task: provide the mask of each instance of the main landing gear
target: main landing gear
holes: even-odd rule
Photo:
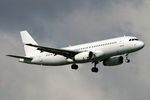
[[[100,62],[96,61],[94,63],[94,67],[92,67],[91,71],[96,73],[97,72],[99,71],[97,67],[95,66]]]
[[[72,64],[71,67],[72,69],[77,70],[78,69],[78,65],[74,64]]]
[[[100,70],[95,66],[100,62],[96,61],[94,62],[92,63],[94,63],[94,67],[91,68],[91,71],[96,73],[97,72]],[[74,64],[71,65],[71,68],[75,70],[79,69],[78,68],[78,65],[74,63]]]
[[[130,59],[128,58],[128,54],[129,53],[125,54],[125,61],[126,63],[130,63]]]

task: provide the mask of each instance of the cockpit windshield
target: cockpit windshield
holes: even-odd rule
[[[129,39],[129,41],[138,41],[140,39],[134,38],[133,39]]]

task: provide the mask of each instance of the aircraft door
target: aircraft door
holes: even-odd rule
[[[119,41],[119,53],[122,53],[124,49],[123,50],[124,46],[124,38],[121,38]]]

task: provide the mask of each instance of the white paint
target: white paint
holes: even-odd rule
[[[68,50],[68,54],[70,50],[71,51],[78,51],[79,53],[75,55],[72,59],[61,55],[55,54],[48,52],[43,51],[43,52],[36,50],[36,47],[34,47],[26,46],[25,51],[26,51],[26,48],[30,48],[30,51],[26,52],[28,53],[29,53],[28,57],[32,58],[32,60],[20,60],[20,62],[24,62],[25,63],[42,65],[55,66],[70,64],[75,63],[83,63],[99,61],[103,61],[108,58],[115,56],[120,55],[131,53],[139,50],[143,48],[144,46],[144,42],[140,41],[135,37],[129,36],[122,36],[124,37],[119,37],[105,40],[101,41],[99,41],[83,44],[78,45],[74,46],[64,47],[66,48],[62,48],[59,50]],[[31,43],[36,44],[36,43],[27,31],[22,31],[21,34],[24,44],[28,43],[33,44]],[[90,59],[89,58],[89,52],[92,52],[94,56]]]

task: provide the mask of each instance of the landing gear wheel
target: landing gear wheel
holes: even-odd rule
[[[96,62],[92,62],[94,63],[94,67],[91,68],[91,71],[97,73],[99,71],[97,67],[95,66],[100,62],[98,61],[94,61]]]
[[[75,70],[79,69],[78,68],[78,65],[74,64],[70,66],[72,67],[71,68]]]
[[[130,59],[126,59],[125,61],[126,63],[130,63]]]
[[[98,68],[96,67],[94,67],[90,70],[93,72],[98,72]]]
[[[128,58],[128,54],[126,54],[125,57],[126,58],[125,61],[126,63],[130,63],[130,59]]]

